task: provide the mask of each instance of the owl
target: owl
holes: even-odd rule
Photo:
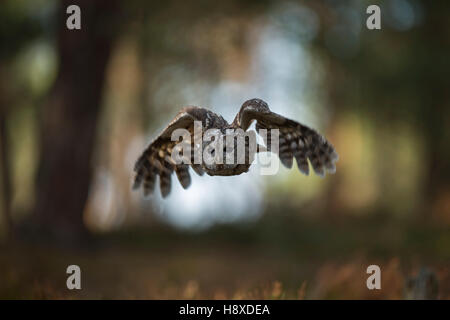
[[[245,155],[242,161],[224,161],[217,163],[203,160],[195,161],[195,150],[206,151],[208,144],[203,141],[198,145],[196,138],[199,132],[195,130],[195,123],[201,127],[200,134],[213,130],[216,134],[214,141],[223,141],[224,149],[212,148],[213,158],[220,152],[223,159],[230,159],[230,150],[237,150],[236,135],[246,133],[252,123],[256,120],[255,127],[257,132],[271,132],[276,128],[278,134],[277,153],[282,164],[288,168],[292,168],[294,157],[299,170],[305,175],[309,175],[309,161],[315,173],[322,177],[327,173],[334,173],[336,169],[335,163],[338,159],[338,155],[332,145],[324,137],[314,130],[293,120],[288,119],[270,110],[267,103],[260,99],[251,99],[243,103],[233,122],[229,124],[223,117],[205,108],[189,106],[182,109],[162,132],[159,136],[154,139],[137,159],[134,168],[135,175],[133,189],[142,188],[145,196],[154,190],[158,175],[161,197],[167,197],[171,189],[171,174],[175,173],[181,185],[185,190],[191,183],[189,166],[200,176],[205,173],[211,176],[228,176],[239,175],[248,171],[254,160],[254,153],[263,152],[274,152],[272,134],[262,136],[266,146],[257,144],[255,149],[250,147],[249,139],[244,139],[245,143],[244,149]],[[176,129],[183,129],[195,138],[188,141],[189,151],[183,162],[175,161],[172,155],[175,149],[181,146],[185,142],[173,139],[172,135]],[[231,157],[235,160],[238,152],[233,152]],[[231,145],[226,141],[233,141]]]

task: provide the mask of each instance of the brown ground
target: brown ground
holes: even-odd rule
[[[164,227],[125,231],[115,234],[99,236],[95,245],[87,249],[64,249],[57,246],[22,244],[10,245],[0,251],[0,298],[81,299],[203,299],[246,299],[402,299],[405,278],[418,271],[419,267],[426,266],[434,270],[439,280],[440,298],[450,299],[449,233],[443,228],[422,226],[418,228],[353,221],[337,225],[307,222],[274,224],[272,220],[237,228],[223,226],[204,233],[183,233]],[[80,265],[82,272],[82,291],[71,291],[66,288],[66,267],[71,264]],[[366,288],[366,267],[371,264],[379,264],[382,272],[382,289],[371,291]]]

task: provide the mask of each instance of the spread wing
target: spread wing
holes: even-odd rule
[[[156,176],[159,175],[160,191],[162,196],[165,197],[170,193],[171,187],[171,176],[174,170],[179,181],[183,188],[188,188],[191,182],[191,178],[189,172],[189,165],[184,163],[178,165],[172,160],[171,155],[173,148],[182,141],[172,141],[171,136],[174,130],[179,129],[187,129],[192,137],[194,136],[194,121],[202,121],[203,124],[207,118],[208,109],[196,107],[187,107],[182,109],[170,123],[156,139],[152,141],[137,160],[134,168],[135,174],[133,189],[137,189],[143,186],[144,195],[147,195],[153,191],[156,183]],[[201,166],[195,165],[193,159],[190,159],[193,169],[200,175],[204,174]]]
[[[314,130],[295,121],[286,118],[276,113],[270,111],[267,105],[264,101],[257,99],[253,99],[245,102],[235,120],[238,121],[243,130],[247,130],[252,121],[256,120],[256,128],[259,133],[259,129],[267,129],[268,133],[264,140],[269,151],[271,150],[270,137],[270,129],[279,129],[279,156],[280,160],[285,167],[291,168],[293,164],[293,158],[295,157],[299,170],[307,176],[309,173],[308,159],[317,175],[324,176],[325,172],[334,173],[336,169],[335,163],[338,159],[338,155],[332,145],[320,134]]]

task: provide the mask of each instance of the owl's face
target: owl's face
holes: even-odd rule
[[[211,175],[236,175],[247,171],[251,163],[249,160],[249,139],[246,139],[245,134],[242,130],[235,130],[227,129],[214,136],[218,138],[211,141],[203,141],[203,166],[206,172]]]

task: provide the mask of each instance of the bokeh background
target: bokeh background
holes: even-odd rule
[[[0,5],[0,135],[1,143],[0,298],[120,298],[159,299],[163,298],[404,299],[406,282],[424,266],[434,273],[439,282],[439,298],[450,299],[450,64],[450,23],[446,1],[393,0],[389,1],[179,1],[109,1],[3,0]],[[336,174],[321,178],[282,168],[276,176],[260,176],[256,167],[247,174],[235,177],[194,177],[191,187],[185,192],[174,178],[172,194],[162,201],[158,190],[148,198],[131,190],[133,163],[142,150],[185,104],[207,107],[232,121],[242,102],[255,96],[268,102],[272,110],[320,130],[334,144],[340,156]],[[65,270],[70,263],[82,267],[82,291],[67,291]],[[369,291],[366,287],[366,267],[378,263],[382,272],[382,290]],[[382,30],[366,29],[366,7],[374,3],[381,7]],[[71,4],[80,5],[82,30],[71,31],[66,28],[66,8]]]

